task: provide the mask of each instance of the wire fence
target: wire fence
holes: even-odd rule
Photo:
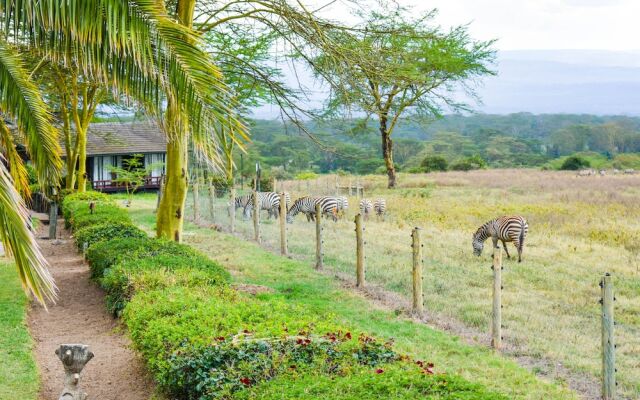
[[[491,329],[493,347],[500,347],[502,334],[517,345],[522,337],[534,344],[540,335],[543,341],[546,335],[527,331],[528,323],[534,314],[562,308],[561,304],[541,303],[518,297],[519,288],[503,291],[503,283],[494,281],[496,275],[480,268],[468,268],[463,271],[452,271],[449,260],[442,257],[430,257],[430,250],[448,248],[449,242],[459,240],[457,236],[447,237],[448,233],[429,226],[422,229],[421,255],[415,256],[415,227],[409,227],[394,215],[392,206],[390,211],[384,218],[373,215],[362,221],[362,241],[366,250],[364,259],[366,282],[372,282],[401,295],[416,310],[416,285],[420,286],[425,311],[459,319],[488,333]],[[293,202],[298,197],[313,195],[346,196],[349,207],[337,222],[322,218],[322,253],[324,270],[352,277],[355,284],[357,263],[356,248],[357,240],[354,220],[359,211],[359,202],[370,190],[357,179],[342,179],[332,176],[324,176],[314,180],[277,182],[276,192],[288,192]],[[197,185],[197,195],[190,191],[185,212],[190,219],[229,233],[231,225],[231,199],[228,192],[216,191],[205,185]],[[581,324],[582,330],[573,337],[576,342],[580,341],[583,348],[610,349],[614,341],[606,342],[604,331],[605,321],[596,313],[576,316],[570,315],[552,321],[553,325],[545,328],[550,332],[561,332],[568,337],[574,333],[565,332]],[[307,221],[304,214],[298,214],[293,223],[286,223],[288,255],[307,262],[311,268],[316,265],[316,223]],[[281,229],[279,220],[262,211],[259,220],[260,244],[276,253],[281,249]],[[615,327],[625,339],[626,345],[622,353],[625,365],[634,365],[633,353],[640,359],[640,338],[638,327],[630,323]],[[255,230],[250,210],[236,209],[235,213],[234,234],[248,240],[255,240]],[[603,382],[608,382],[606,392],[611,392],[611,359],[610,354],[602,368]],[[585,359],[578,367],[590,368],[605,352],[595,354],[584,354]],[[530,301],[528,315],[512,311],[508,305]],[[235,196],[252,195],[252,190],[237,188]],[[537,346],[553,352],[556,345],[538,343]],[[635,383],[626,383],[626,391],[633,393]],[[594,283],[593,295],[596,302],[600,293]],[[416,256],[421,262],[420,272],[416,273]],[[607,325],[607,338],[613,335],[612,326]],[[503,309],[502,302],[496,302],[496,294],[507,306]],[[496,315],[505,322],[495,322]],[[508,274],[505,279],[507,287],[510,283]],[[414,282],[417,276],[421,279],[419,283]],[[468,296],[475,296],[471,303]],[[571,343],[559,344],[571,347]]]

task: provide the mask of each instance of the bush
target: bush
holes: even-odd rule
[[[407,399],[469,400],[505,400],[509,397],[488,391],[479,385],[470,383],[453,375],[430,374],[425,368],[407,363],[384,364],[374,369],[360,366],[352,369],[348,375],[324,374],[313,371],[291,371],[274,379],[238,393],[234,398],[239,399],[276,400],[309,400],[329,397],[333,400],[345,400],[375,398],[382,398],[394,400]]]
[[[106,270],[124,259],[133,260],[138,260],[149,257],[157,257],[163,255],[173,255],[182,257],[186,260],[193,259],[203,260],[203,256],[195,250],[188,246],[167,240],[153,239],[146,237],[144,238],[134,238],[114,239],[97,243],[88,248],[87,257],[90,264],[92,278],[97,279],[101,278]]]
[[[560,167],[561,170],[579,170],[584,168],[588,168],[592,165],[588,160],[582,157],[575,155],[577,156],[570,156],[566,158]]]
[[[309,180],[316,179],[318,176],[315,172],[311,171],[302,171],[295,175],[295,179],[298,180]]]
[[[111,222],[107,221],[96,225],[87,226],[77,230],[74,235],[78,249],[82,249],[83,243],[87,243],[90,246],[98,242],[115,238],[142,238],[147,237],[146,233],[129,222]]]
[[[87,203],[82,203],[82,206],[77,208],[65,221],[65,223],[70,225],[73,231],[76,231],[85,227],[103,223],[130,223],[130,218],[126,210],[123,209],[116,205],[108,203],[97,203],[92,213]]]
[[[448,162],[444,157],[440,156],[433,155],[425,157],[421,163],[421,166],[424,172],[443,171],[447,171],[448,167]]]
[[[189,258],[183,255],[167,254],[162,254],[151,257],[127,259],[120,262],[105,271],[100,283],[107,293],[107,306],[109,310],[118,315],[136,292],[156,290],[176,286],[192,288],[222,285],[228,283],[230,279],[229,273],[217,263],[202,255],[195,255]]]
[[[461,160],[452,165],[451,168],[452,170],[461,171],[468,171],[473,170],[482,169],[487,167],[487,163],[483,158],[478,155],[473,155],[475,156],[468,157]]]

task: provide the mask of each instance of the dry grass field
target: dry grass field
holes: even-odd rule
[[[360,177],[367,198],[385,197],[389,213],[383,222],[370,217],[365,226],[367,280],[408,298],[411,294],[411,230],[415,225],[423,229],[424,255],[424,289],[426,310],[437,318],[450,319],[461,322],[472,331],[489,332],[491,312],[491,293],[490,244],[479,259],[472,254],[471,236],[480,224],[494,217],[509,214],[521,214],[529,220],[530,231],[526,241],[522,263],[505,259],[503,303],[504,336],[516,355],[552,360],[573,371],[582,372],[598,377],[600,373],[600,290],[597,283],[604,272],[611,272],[615,278],[618,386],[627,398],[640,399],[640,175],[631,175],[578,177],[573,173],[526,170],[489,170],[471,172],[401,175],[398,188],[392,191],[385,189],[386,178],[382,176]],[[347,216],[336,223],[324,219],[325,267],[340,273],[355,274],[355,237],[353,219],[357,211],[358,199],[350,195]],[[300,214],[289,228],[289,249],[294,256],[308,258],[311,265],[314,254],[314,225]],[[334,194],[335,176],[322,177],[315,181],[279,183],[295,198],[304,194]],[[261,227],[264,246],[279,249],[279,225],[263,214]],[[238,210],[236,226],[239,233],[249,238],[254,237],[251,220],[243,220]],[[218,199],[213,222],[228,227],[228,215],[223,210],[226,200]],[[207,198],[203,193],[200,200],[200,213],[204,219],[210,219]],[[347,183],[348,177],[340,177],[341,186]]]

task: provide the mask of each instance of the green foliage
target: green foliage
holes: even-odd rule
[[[444,157],[436,155],[432,155],[424,158],[422,162],[421,161],[421,166],[424,172],[445,171],[448,169],[448,162]]]
[[[160,253],[152,256],[137,256],[133,258],[126,257],[110,268],[106,270],[103,277],[98,280],[107,294],[107,306],[110,311],[116,314],[120,313],[126,304],[135,293],[160,289],[176,286],[191,288],[202,286],[215,286],[225,284],[231,279],[229,273],[217,263],[204,256],[197,254],[190,256]]]
[[[312,180],[317,178],[318,176],[315,172],[311,171],[302,171],[295,175],[295,179],[298,180]]]
[[[94,225],[89,225],[75,231],[74,236],[78,249],[82,249],[84,243],[86,243],[90,246],[101,241],[108,240],[115,238],[124,238],[128,239],[135,238],[143,238],[147,237],[146,233],[134,225],[130,222],[112,222],[107,220],[107,221]]]
[[[560,167],[561,170],[578,170],[590,167],[591,163],[586,159],[582,157],[575,155],[577,156],[570,156],[565,159]]]
[[[397,364],[383,365],[378,368],[370,368],[359,366],[354,367],[349,375],[338,375],[322,374],[308,369],[301,373],[295,371],[239,393],[235,398],[240,399],[265,400],[309,400],[323,398],[329,398],[333,400],[348,400],[373,398],[372,393],[377,394],[378,398],[393,400],[415,399],[446,400],[505,400],[509,397],[488,391],[480,385],[473,384],[454,375],[432,375],[415,366],[403,363]]]
[[[95,202],[95,207],[93,211],[90,208],[88,203],[81,202],[81,204],[76,203],[78,206],[73,213],[73,214],[65,218],[65,223],[71,226],[74,232],[81,228],[103,223],[107,222],[114,223],[126,223],[130,221],[130,219],[126,211],[115,204]]]
[[[487,167],[487,163],[481,156],[477,155],[472,155],[474,156],[467,157],[451,165],[451,170],[462,171],[466,171],[473,170],[482,169]]]
[[[626,154],[619,154],[615,156],[612,162],[612,167],[619,169],[627,169],[632,168],[630,169],[640,170],[640,153],[632,154],[628,153]]]

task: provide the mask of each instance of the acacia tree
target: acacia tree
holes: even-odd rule
[[[455,99],[460,96],[460,89],[474,97],[473,84],[477,78],[491,74],[490,65],[494,58],[494,52],[491,48],[492,41],[474,41],[468,34],[466,25],[445,31],[431,23],[436,11],[416,16],[413,10],[397,7],[395,11],[382,13],[375,12],[363,17],[365,21],[351,30],[335,30],[330,34],[337,45],[315,59],[315,67],[326,75],[333,75],[336,82],[332,87],[327,103],[327,115],[331,117],[344,113],[356,112],[377,119],[383,157],[388,177],[388,188],[396,187],[396,170],[394,165],[392,134],[401,118],[416,118],[425,119],[439,116],[443,109],[458,110],[467,109],[467,105]]]

